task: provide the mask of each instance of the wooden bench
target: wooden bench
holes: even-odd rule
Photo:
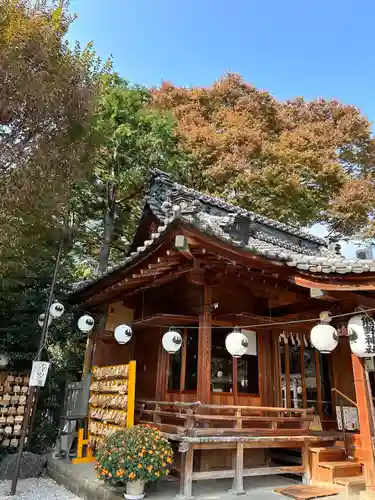
[[[137,408],[140,423],[153,423],[170,440],[178,443],[182,459],[180,479],[180,499],[192,499],[192,481],[223,478],[233,478],[232,493],[237,495],[243,493],[243,477],[289,473],[305,475],[306,481],[309,481],[308,444],[317,439],[321,441],[320,435],[315,437],[309,429],[310,423],[313,419],[313,409],[307,409],[214,405],[204,405],[197,403],[138,401]],[[255,467],[244,470],[244,449],[267,449],[269,448],[300,448],[302,455],[302,465]],[[193,471],[194,452],[198,450],[217,450],[230,449],[233,455],[233,468],[225,470],[197,472]]]

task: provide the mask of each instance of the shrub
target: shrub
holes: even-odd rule
[[[113,485],[130,481],[143,480],[146,482],[153,482],[159,479],[163,476],[169,474],[173,460],[173,451],[167,439],[165,439],[157,429],[148,425],[138,425],[131,428],[117,432],[108,437],[104,445],[97,450],[96,457],[97,461],[96,468],[98,478],[107,482]]]

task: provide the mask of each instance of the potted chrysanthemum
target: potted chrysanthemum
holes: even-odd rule
[[[131,428],[119,431],[111,435],[105,442],[101,448],[97,450],[96,457],[97,462],[96,469],[98,478],[112,485],[126,484],[125,498],[131,500],[138,500],[144,498],[144,489],[145,483],[157,481],[162,477],[169,474],[173,460],[173,452],[169,443],[156,428],[148,425],[138,425]]]

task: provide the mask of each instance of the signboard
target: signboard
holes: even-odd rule
[[[50,363],[46,362],[38,361],[34,362],[33,362],[29,385],[31,387],[44,387],[46,381],[47,375],[49,369]]]
[[[359,428],[358,412],[357,408],[353,407],[343,407],[343,413],[345,429],[348,430],[358,430]],[[343,429],[341,413],[340,406],[336,406],[336,412],[338,428],[339,430]]]

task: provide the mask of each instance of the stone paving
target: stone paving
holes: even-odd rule
[[[48,464],[48,474],[57,482],[68,488],[74,493],[86,500],[122,500],[124,488],[111,488],[96,479],[92,464],[84,464],[74,465],[67,461],[49,459]],[[240,497],[241,499],[264,500],[285,500],[285,497],[273,491],[276,487],[281,487],[296,483],[296,481],[280,476],[261,476],[244,479],[244,487],[246,494]],[[233,500],[237,498],[227,492],[231,486],[231,480],[224,479],[220,480],[193,482],[193,493],[196,500]],[[158,500],[175,498],[178,492],[178,480],[169,477],[157,483],[146,486],[147,498]],[[349,496],[341,495],[329,498],[339,500],[349,500]]]

